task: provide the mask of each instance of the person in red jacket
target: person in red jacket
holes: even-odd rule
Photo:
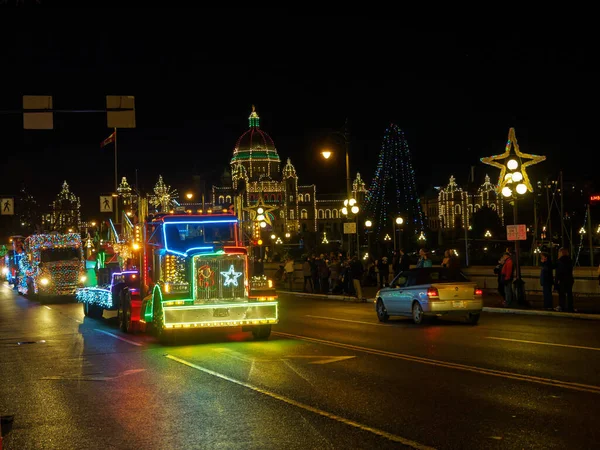
[[[510,307],[514,299],[513,283],[514,273],[514,266],[511,254],[505,251],[505,258],[504,263],[501,270],[501,277],[503,281],[504,285],[504,306]]]

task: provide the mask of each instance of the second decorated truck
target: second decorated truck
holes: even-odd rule
[[[256,339],[268,339],[272,325],[278,323],[278,300],[272,281],[263,276],[250,276],[247,249],[241,244],[238,219],[233,213],[213,214],[159,214],[139,224],[131,225],[134,229],[129,238],[117,243],[119,247],[128,254],[119,270],[102,274],[99,279],[105,281],[98,286],[78,289],[77,299],[84,304],[85,315],[100,318],[104,310],[118,310],[119,326],[123,332],[140,331],[152,332],[162,341],[168,340],[174,333],[189,329],[240,327],[245,331],[251,331]]]

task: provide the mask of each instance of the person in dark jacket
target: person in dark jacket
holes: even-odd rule
[[[411,263],[409,255],[405,253],[404,249],[400,249],[399,252],[399,256],[398,271],[395,275],[399,273],[404,271],[408,271],[410,268],[410,263]]]
[[[544,309],[549,310],[553,308],[553,303],[552,290],[554,285],[552,264],[548,253],[542,251],[541,256],[541,262],[540,283],[542,288],[543,296]]]
[[[555,272],[555,286],[559,293],[559,305],[556,310],[562,311],[573,312],[573,295],[572,290],[574,282],[573,269],[573,262],[569,255],[569,250],[565,248],[561,248],[559,251],[559,258],[557,261]]]
[[[350,263],[350,270],[354,289],[356,293],[357,298],[360,302],[364,300],[361,286],[362,277],[364,270],[362,263],[359,261],[357,256],[354,256]]]
[[[388,258],[384,256],[379,262],[378,261],[377,267],[379,274],[379,284],[380,288],[385,288],[388,284],[389,271],[389,267]]]

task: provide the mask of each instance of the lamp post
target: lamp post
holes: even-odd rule
[[[366,230],[368,243],[367,248],[368,253],[369,257],[372,256],[371,247],[371,233],[372,221],[370,220],[366,220],[365,222],[365,226]]]
[[[508,138],[505,147],[505,151],[501,154],[481,158],[481,162],[498,168],[501,170],[498,183],[498,189],[504,197],[512,199],[514,221],[514,225],[518,225],[517,208],[518,195],[523,195],[528,192],[533,192],[533,188],[529,179],[526,168],[544,161],[547,157],[540,155],[536,155],[524,153],[520,151],[514,128],[510,128]],[[519,239],[515,240],[516,268],[516,293],[517,300],[525,301],[524,294],[524,288],[521,276],[519,260],[520,254]]]
[[[351,183],[350,178],[349,150],[349,145],[350,143],[348,129],[348,120],[346,119],[344,126],[343,131],[338,131],[330,133],[342,138],[344,144],[345,150],[346,179],[346,201],[352,199]],[[321,152],[322,156],[327,160],[332,154],[331,150],[326,149]],[[351,255],[351,239],[349,236],[348,241],[348,254]]]
[[[355,224],[356,229],[354,234],[356,234],[357,238],[357,254],[359,258],[360,256],[358,237],[358,214],[360,209],[355,198],[349,198],[344,201],[344,206],[342,209],[342,214],[349,218],[353,215],[356,217]],[[349,235],[348,240],[348,255],[351,256],[351,239]]]
[[[399,249],[399,247],[402,247],[402,234],[401,236],[402,231],[400,227],[403,225],[404,220],[402,217],[398,216],[395,220],[395,224],[396,224],[398,228],[394,230],[394,250],[397,252]],[[398,243],[397,245],[396,238],[396,231],[398,231]]]
[[[518,197],[526,194],[528,190],[527,186],[523,181],[523,175],[520,170],[520,166],[516,159],[510,158],[506,164],[506,172],[505,179],[506,185],[501,189],[502,194],[505,198],[510,199],[513,206],[513,213],[514,225],[518,225]],[[524,284],[521,277],[520,256],[520,242],[517,238],[515,241],[515,262],[516,266],[515,291],[515,296],[518,303],[525,302],[525,295]]]

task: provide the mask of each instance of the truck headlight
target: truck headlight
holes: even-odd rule
[[[40,281],[41,285],[45,286],[49,284],[49,279],[44,277],[43,279],[42,277]]]
[[[87,281],[87,276],[83,275],[81,276],[80,277],[80,282],[83,283]]]
[[[9,271],[7,267],[3,267],[2,269],[2,273],[3,275],[7,275]]]

